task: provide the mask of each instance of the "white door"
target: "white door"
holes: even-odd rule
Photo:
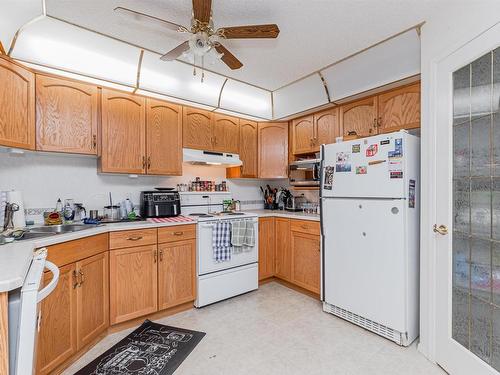
[[[500,94],[500,24],[473,40],[437,64],[437,125],[434,137],[435,186],[431,190],[435,195],[435,218],[434,239],[429,243],[435,246],[436,266],[436,361],[451,374],[497,374],[500,369],[500,114],[499,110]],[[428,226],[425,230],[432,231]]]
[[[406,306],[405,301],[406,279],[406,240],[405,236],[406,200],[398,199],[355,199],[323,198],[322,208],[323,212],[325,279],[324,294],[326,302],[401,332],[406,332]]]

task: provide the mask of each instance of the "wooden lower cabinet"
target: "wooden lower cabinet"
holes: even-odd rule
[[[312,292],[319,294],[320,292],[320,239],[318,235],[294,231],[291,231],[291,249],[292,271],[292,282]]]
[[[127,248],[110,250],[110,324],[115,324],[157,311],[157,244]]]
[[[109,256],[108,252],[105,252],[77,262],[76,269],[79,285],[76,289],[77,299],[77,349],[79,350],[86,345],[90,343],[102,332],[109,326],[109,289],[108,264]]]
[[[290,233],[290,219],[282,218],[275,218],[275,241],[276,255],[275,266],[276,270],[275,272],[276,276],[287,281],[292,281],[291,272],[291,260]]]
[[[60,274],[57,286],[53,292],[45,299],[41,302],[41,322],[37,345],[37,374],[44,375],[50,373],[62,363],[73,355],[77,350],[77,302],[76,287],[77,283],[76,270],[76,263],[60,267]],[[44,285],[48,284],[53,276],[50,272],[46,272],[44,276]]]
[[[275,241],[274,218],[272,217],[259,218],[259,281],[274,276],[275,272]]]
[[[159,258],[158,269],[158,306],[159,310],[164,309],[189,302],[194,300],[196,296],[196,276],[195,272],[196,266],[196,240],[192,239],[188,240],[161,244],[158,245]]]

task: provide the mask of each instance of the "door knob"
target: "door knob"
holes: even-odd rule
[[[448,228],[447,226],[442,224],[438,226],[437,224],[434,224],[433,229],[434,232],[439,234],[442,235],[447,235],[448,233]]]

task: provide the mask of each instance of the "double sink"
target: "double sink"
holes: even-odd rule
[[[26,230],[23,234],[19,236],[16,240],[28,240],[38,238],[46,237],[58,234],[70,233],[84,230],[94,228],[98,226],[98,224],[63,224],[61,225],[57,225],[38,227],[33,227]]]

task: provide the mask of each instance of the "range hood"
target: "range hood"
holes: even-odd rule
[[[210,151],[198,150],[193,149],[183,148],[183,162],[186,163],[196,165],[208,165],[230,167],[241,166],[242,162],[240,159],[238,154],[226,153]]]

